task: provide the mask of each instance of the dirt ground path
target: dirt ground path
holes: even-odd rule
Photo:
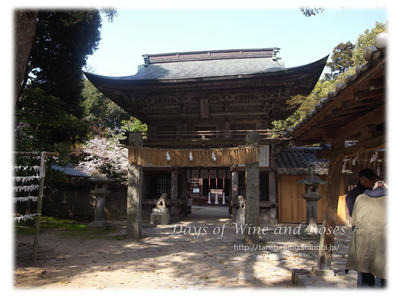
[[[262,236],[269,246],[274,246],[279,248],[246,249],[242,241],[242,235],[236,233],[236,226],[224,215],[206,213],[200,209],[194,209],[192,217],[173,225],[144,226],[143,230],[144,238],[138,241],[122,239],[126,229],[124,222],[113,222],[118,228],[118,232],[111,234],[109,239],[86,239],[61,237],[57,231],[49,230],[41,234],[38,260],[35,264],[30,259],[32,235],[18,235],[15,241],[17,258],[15,263],[14,280],[15,288],[38,288],[42,289],[67,288],[104,289],[113,288],[176,289],[228,288],[281,287],[292,287],[291,278],[293,268],[309,268],[316,264],[317,250],[299,250],[294,247],[308,247],[318,245],[318,240],[303,240],[292,235],[276,234],[279,224],[273,227]],[[343,270],[348,243],[348,233],[337,239],[338,250],[334,254],[335,267]]]

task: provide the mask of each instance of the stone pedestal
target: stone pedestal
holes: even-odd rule
[[[166,206],[167,193],[163,193],[157,202],[157,204],[155,208],[154,207],[150,216],[150,222],[151,224],[155,224],[166,225],[170,223],[170,216],[168,208]]]
[[[318,235],[317,217],[317,200],[307,200],[307,220],[308,224],[304,231],[305,234],[312,235]]]
[[[277,224],[276,215],[276,207],[274,206],[270,206],[272,207],[264,208],[260,208],[260,224],[267,225],[272,225]]]
[[[95,186],[94,190],[91,190],[91,194],[95,197],[96,201],[95,210],[95,220],[87,225],[88,228],[99,228],[104,229],[109,227],[110,225],[106,222],[104,214],[104,209],[105,205],[106,197],[110,192],[108,189],[108,185],[111,180],[104,175],[94,175],[90,180],[94,182]]]

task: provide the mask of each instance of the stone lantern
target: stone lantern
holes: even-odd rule
[[[323,196],[319,192],[319,185],[328,183],[322,180],[319,176],[315,175],[315,170],[314,166],[310,165],[308,169],[308,175],[303,179],[296,182],[299,184],[305,184],[305,193],[301,195],[306,201],[306,208],[307,226],[303,233],[307,235],[318,235],[317,218],[317,201]]]
[[[93,228],[102,228],[104,229],[110,226],[105,220],[104,211],[106,196],[111,193],[108,189],[109,183],[113,181],[105,175],[101,174],[97,174],[90,178],[89,180],[95,183],[95,189],[91,190],[91,194],[95,197],[96,201],[95,208],[95,220],[88,224],[88,227]]]

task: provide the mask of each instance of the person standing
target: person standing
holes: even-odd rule
[[[353,208],[356,201],[357,197],[363,193],[368,189],[372,189],[376,181],[377,177],[373,169],[366,168],[359,171],[358,176],[358,183],[356,187],[355,187],[347,193],[346,198],[347,210],[349,217],[352,217]],[[368,281],[369,276],[358,271],[357,278],[357,285],[360,286],[367,280]],[[354,231],[354,226],[352,228]]]
[[[354,227],[351,243],[349,249],[348,258],[346,266],[346,270],[355,270],[361,274],[361,282],[358,283],[358,286],[367,287],[374,287],[377,278],[380,282],[380,286],[386,286],[386,200],[387,186],[381,181],[377,181],[372,190],[367,190],[362,194],[357,197],[353,210],[351,222]]]
[[[360,194],[364,193],[365,190],[369,189],[371,190],[374,186],[375,183],[377,179],[377,177],[373,169],[366,168],[361,170],[358,175],[359,179],[357,186],[347,193],[346,198],[346,202],[348,210],[349,215],[351,218],[352,214],[354,205],[357,198]]]

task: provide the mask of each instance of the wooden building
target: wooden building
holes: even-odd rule
[[[354,175],[360,167],[373,166],[380,175],[384,177],[385,138],[386,124],[385,116],[386,46],[387,40],[386,33],[381,33],[376,36],[375,45],[364,49],[364,57],[368,63],[356,66],[356,74],[348,77],[345,83],[338,85],[335,91],[330,93],[328,98],[321,99],[319,104],[315,108],[304,120],[289,132],[297,145],[306,145],[314,143],[322,143],[328,146],[320,155],[329,160],[329,167],[326,206],[325,204],[323,223],[328,232],[321,236],[321,243],[324,250],[320,250],[319,267],[323,269],[329,269],[332,258],[331,246],[334,240],[334,235],[327,230],[337,225],[337,210],[341,184],[347,176],[344,171],[350,169]]]
[[[314,165],[314,174],[319,176],[322,180],[326,181],[328,173],[329,161],[318,156],[325,150],[321,147],[288,147],[279,152],[277,160],[278,188],[278,217],[279,223],[297,223],[306,222],[306,201],[302,195],[305,191],[304,184],[298,184],[298,181],[305,178],[308,174],[308,165]],[[339,224],[345,224],[349,223],[348,215],[346,210],[345,193],[348,180],[343,180],[340,185],[340,192],[338,202],[337,215]],[[321,224],[323,220],[324,209],[327,201],[327,185],[320,185],[319,190],[322,197],[317,204],[317,223]]]
[[[254,131],[259,134],[259,208],[266,211],[264,222],[277,221],[277,176],[276,157],[283,145],[288,139],[279,132],[270,129],[272,120],[286,119],[296,108],[289,109],[286,103],[289,97],[300,94],[306,95],[312,91],[327,61],[327,57],[306,65],[286,69],[283,62],[277,55],[279,48],[265,48],[263,49],[249,49],[204,51],[144,55],[144,64],[139,67],[136,75],[120,77],[109,77],[86,73],[86,77],[105,95],[129,113],[148,125],[148,131],[140,145],[149,149],[222,149],[244,145],[247,132]],[[177,203],[186,203],[188,198],[192,198],[192,203],[200,205],[224,205],[231,206],[238,194],[246,195],[244,172],[244,164],[235,163],[228,165],[206,166],[201,165],[178,167],[165,160],[165,164],[157,165],[147,164],[143,165],[143,205],[153,205],[153,199],[159,197],[161,193],[168,193],[173,215],[182,213]]]

